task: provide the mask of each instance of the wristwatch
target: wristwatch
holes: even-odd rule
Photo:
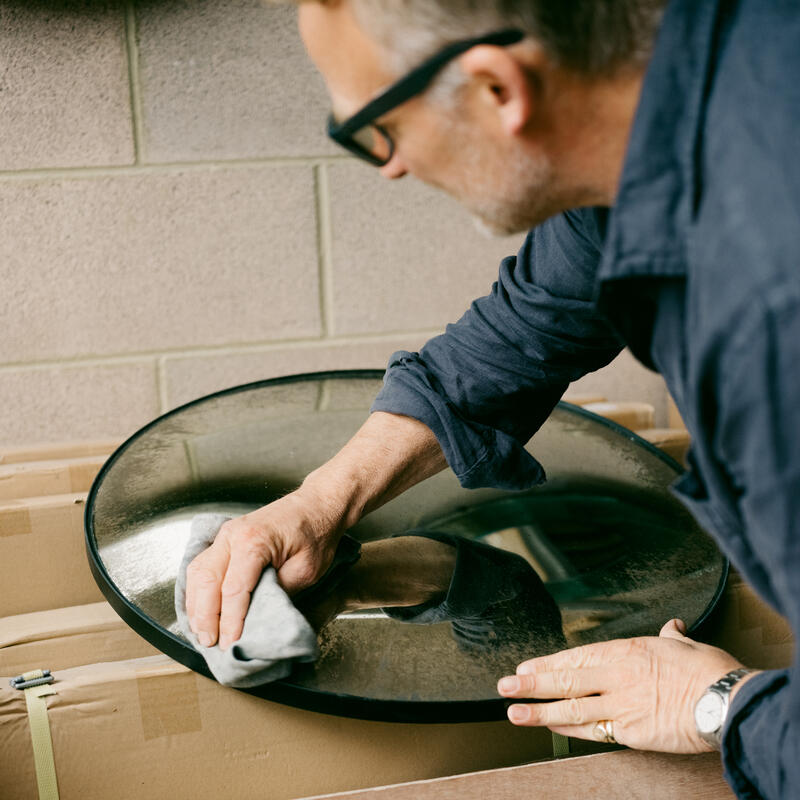
[[[695,705],[694,716],[697,732],[702,739],[717,750],[721,750],[722,731],[728,714],[731,691],[734,685],[746,675],[755,671],[745,668],[739,668],[728,673],[706,689]]]

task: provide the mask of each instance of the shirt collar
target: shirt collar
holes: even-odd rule
[[[666,8],[652,57],[645,76],[627,150],[616,202],[610,217],[603,257],[598,274],[599,284],[625,278],[653,276],[683,276],[686,270],[686,233],[693,217],[699,189],[698,146],[706,98],[718,9],[721,0],[672,0]]]

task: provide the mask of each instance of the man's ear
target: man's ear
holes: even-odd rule
[[[535,84],[530,73],[523,63],[504,47],[480,45],[471,49],[458,60],[465,75],[478,80],[484,102],[496,109],[503,130],[508,134],[514,136],[519,134],[529,121],[535,109]]]

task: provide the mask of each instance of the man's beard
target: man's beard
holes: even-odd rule
[[[441,188],[453,196],[471,215],[477,229],[485,235],[495,237],[524,232],[565,209],[555,197],[552,166],[544,156],[537,159],[514,141],[507,152],[501,154],[487,148],[487,143],[475,138],[475,129],[453,118],[450,131],[453,152],[458,153],[453,160],[458,166],[459,173],[456,180],[440,184]]]

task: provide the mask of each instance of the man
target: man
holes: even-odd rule
[[[300,29],[309,54],[326,80],[333,106],[330,135],[392,179],[409,173],[452,194],[489,228],[506,232],[534,226],[517,258],[504,261],[492,292],[417,354],[395,353],[372,413],[360,431],[332,460],[309,475],[297,491],[224,527],[214,545],[190,566],[188,601],[193,630],[226,648],[239,634],[251,591],[265,565],[273,564],[289,592],[312,582],[326,570],[341,534],[363,515],[449,464],[465,486],[527,487],[544,478],[538,463],[522,448],[572,380],[609,362],[625,343],[646,364],[662,372],[694,438],[690,470],[675,489],[744,575],[798,629],[800,625],[800,396],[800,283],[797,273],[800,162],[794,150],[800,118],[800,18],[796,3],[755,0],[622,0],[522,1],[414,0],[389,5],[368,0],[300,3]],[[686,638],[683,623],[673,619],[658,636],[602,643],[526,662],[498,685],[504,697],[547,699],[548,703],[510,705],[509,718],[518,725],[545,725],[565,735],[614,740],[636,748],[695,753],[721,745],[727,778],[741,797],[788,797],[800,791],[800,690],[793,670],[748,672],[730,655]]]

